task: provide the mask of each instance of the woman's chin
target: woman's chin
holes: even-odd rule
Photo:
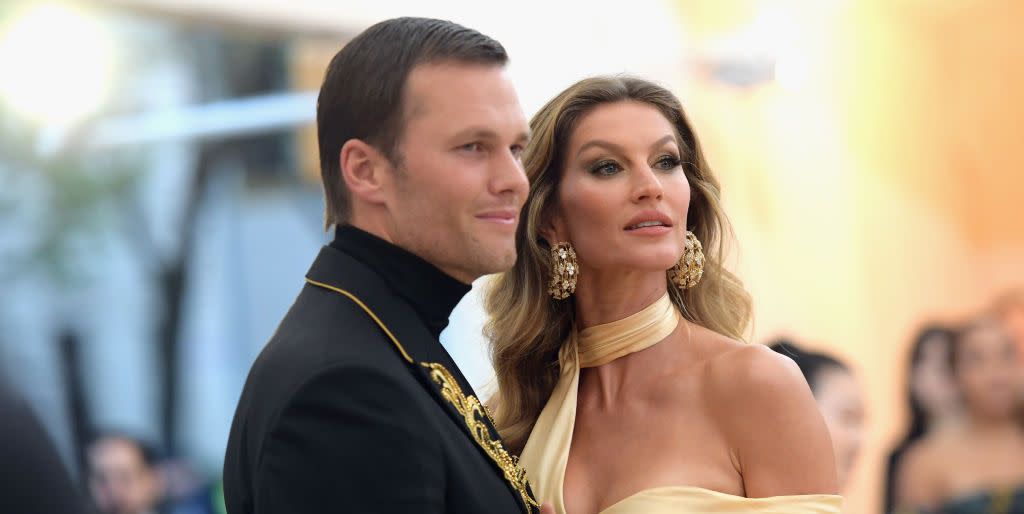
[[[588,269],[620,272],[630,274],[648,272],[653,273],[665,273],[677,264],[681,256],[676,249],[667,249],[663,251],[655,249],[651,250],[629,249],[621,250],[611,249],[606,251],[601,260],[589,258],[577,250],[582,269],[581,274],[587,273]]]
[[[642,272],[644,271],[652,273],[665,273],[667,272],[678,263],[678,259],[673,258],[669,259],[646,259],[638,260],[631,268],[636,271]]]

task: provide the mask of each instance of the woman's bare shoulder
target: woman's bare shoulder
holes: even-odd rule
[[[708,392],[724,399],[742,399],[744,403],[753,399],[763,399],[781,395],[797,394],[809,395],[807,384],[795,363],[789,358],[779,354],[762,345],[741,342],[707,330],[711,335],[706,335],[703,344],[707,358],[705,367]]]
[[[739,462],[748,494],[755,497],[793,494],[834,493],[836,489],[835,464],[828,432],[807,383],[796,364],[789,358],[761,345],[719,340],[716,344],[720,351],[708,360],[705,373],[705,393],[709,401],[709,406]]]

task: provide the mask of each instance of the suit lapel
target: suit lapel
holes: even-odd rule
[[[390,292],[388,285],[370,268],[339,250],[324,246],[307,275],[307,283],[344,296],[361,308],[380,328],[394,346],[411,371],[430,392],[453,421],[495,467],[527,513],[538,512],[538,505],[528,484],[525,472],[518,464],[518,459],[507,452],[483,405],[443,347],[421,321],[414,309],[402,298]]]

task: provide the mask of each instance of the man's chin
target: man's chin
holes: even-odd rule
[[[480,268],[481,275],[488,275],[502,273],[510,270],[515,265],[516,259],[516,254],[513,250],[512,252],[506,252],[494,253],[490,259],[482,259],[480,263]]]

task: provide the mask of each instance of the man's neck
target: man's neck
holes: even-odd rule
[[[353,225],[344,225],[336,228],[335,238],[330,246],[347,254],[377,272],[395,294],[406,299],[414,307],[437,337],[446,325],[449,317],[456,304],[470,291],[470,286],[457,280],[417,254]]]
[[[389,230],[388,224],[381,221],[370,220],[365,217],[359,217],[353,216],[352,220],[346,224],[359,229],[417,256],[426,261],[450,277],[466,285],[470,285],[479,277],[466,272],[458,268],[441,263],[417,250],[409,247],[401,242],[393,235],[393,231]]]
[[[353,215],[351,220],[347,224],[352,226],[377,237],[394,245],[401,247],[395,240],[385,223]],[[338,225],[334,225],[336,230]]]

